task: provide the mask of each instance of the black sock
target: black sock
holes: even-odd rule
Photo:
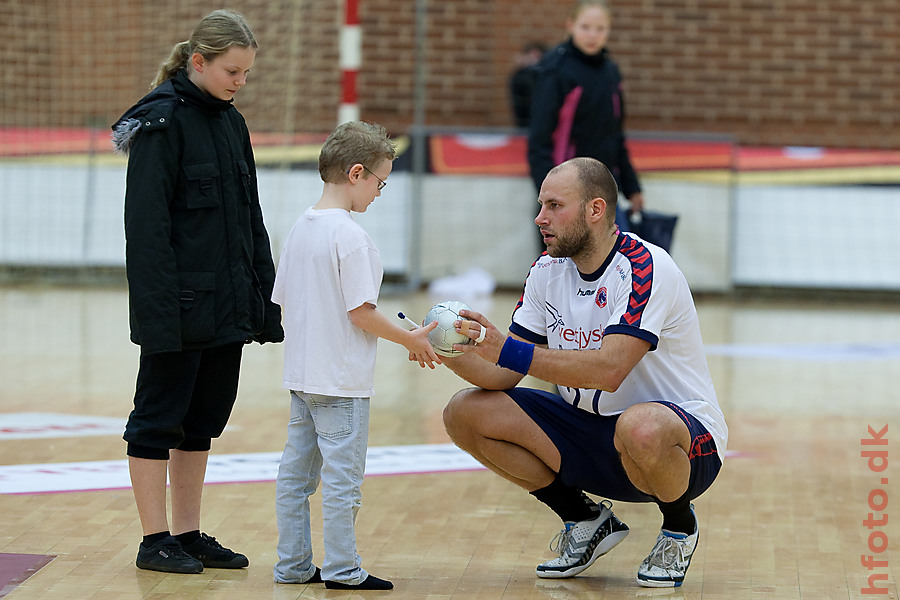
[[[191,531],[182,533],[175,536],[176,538],[182,546],[182,547],[187,546],[196,541],[200,538],[200,531],[198,530]]]
[[[170,531],[165,531],[143,536],[142,545],[148,548],[157,542],[162,540],[170,535]]]
[[[565,522],[575,522],[589,520],[595,518],[600,508],[581,490],[565,485],[558,476],[552,483],[545,487],[531,492],[534,497],[548,506]]]
[[[689,535],[693,534],[696,529],[696,522],[695,517],[691,509],[690,499],[685,495],[675,501],[668,503],[662,502],[658,500],[656,502],[663,516],[663,520],[662,529],[678,533],[683,533]]]

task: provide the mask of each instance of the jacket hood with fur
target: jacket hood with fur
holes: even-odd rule
[[[158,86],[122,115],[112,127],[111,139],[115,150],[122,154],[127,155],[135,138],[141,130],[167,127],[173,110],[179,99],[178,95],[175,90],[171,79]]]
[[[171,120],[171,116],[175,106],[184,103],[192,104],[213,112],[231,109],[233,105],[231,100],[226,101],[214,98],[203,92],[190,80],[185,71],[181,70],[174,77],[163,82],[122,115],[112,127],[112,143],[117,152],[127,155],[134,140],[140,131],[167,128]]]

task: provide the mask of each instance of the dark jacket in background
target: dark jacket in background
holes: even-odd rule
[[[510,95],[515,122],[518,127],[525,128],[530,124],[530,113],[532,104],[534,89],[538,75],[538,69],[537,65],[528,65],[518,69],[511,75],[509,83]]]
[[[129,155],[125,204],[126,266],[129,289],[131,339],[145,354],[206,348],[240,341],[277,342],[283,340],[280,308],[270,301],[275,272],[268,235],[264,226],[258,195],[255,163],[245,120],[230,102],[215,99],[199,90],[182,71],[156,88],[122,116],[113,127],[115,147]]]
[[[618,67],[610,58],[606,50],[595,56],[586,55],[575,47],[570,39],[549,51],[539,65],[539,72],[532,103],[528,145],[528,159],[532,178],[538,191],[547,173],[556,165],[575,156],[593,157],[604,163],[614,175],[621,191],[627,197],[642,190],[625,145],[624,126],[625,113],[621,85],[622,79]]]

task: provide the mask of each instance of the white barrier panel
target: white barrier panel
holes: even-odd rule
[[[733,286],[807,287],[829,289],[900,290],[900,272],[894,240],[900,217],[900,187],[855,185],[769,186],[694,181],[655,173],[644,178],[647,208],[679,215],[671,253],[695,291],[728,291]],[[399,170],[390,176],[390,184],[365,214],[354,215],[380,248],[387,275],[410,275],[414,257],[421,270],[417,278],[424,282],[478,268],[487,271],[501,287],[520,287],[529,267],[542,250],[533,220],[537,210],[536,193],[527,177],[428,175],[423,182],[419,224],[412,221],[412,175]],[[124,265],[123,205],[125,170],[124,163],[58,165],[15,161],[0,165],[0,264],[33,266],[116,267]],[[322,184],[315,170],[259,169],[260,198],[276,261],[290,227],[303,211],[318,200]],[[413,248],[417,228],[421,244]]]

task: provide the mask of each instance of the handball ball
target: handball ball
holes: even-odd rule
[[[423,325],[427,326],[433,321],[437,321],[437,326],[428,333],[428,339],[436,353],[442,356],[451,357],[459,355],[463,352],[453,350],[453,344],[467,344],[471,342],[470,338],[456,331],[454,325],[455,320],[465,319],[459,315],[459,310],[470,309],[465,303],[458,301],[446,301],[435,305],[426,315]]]

